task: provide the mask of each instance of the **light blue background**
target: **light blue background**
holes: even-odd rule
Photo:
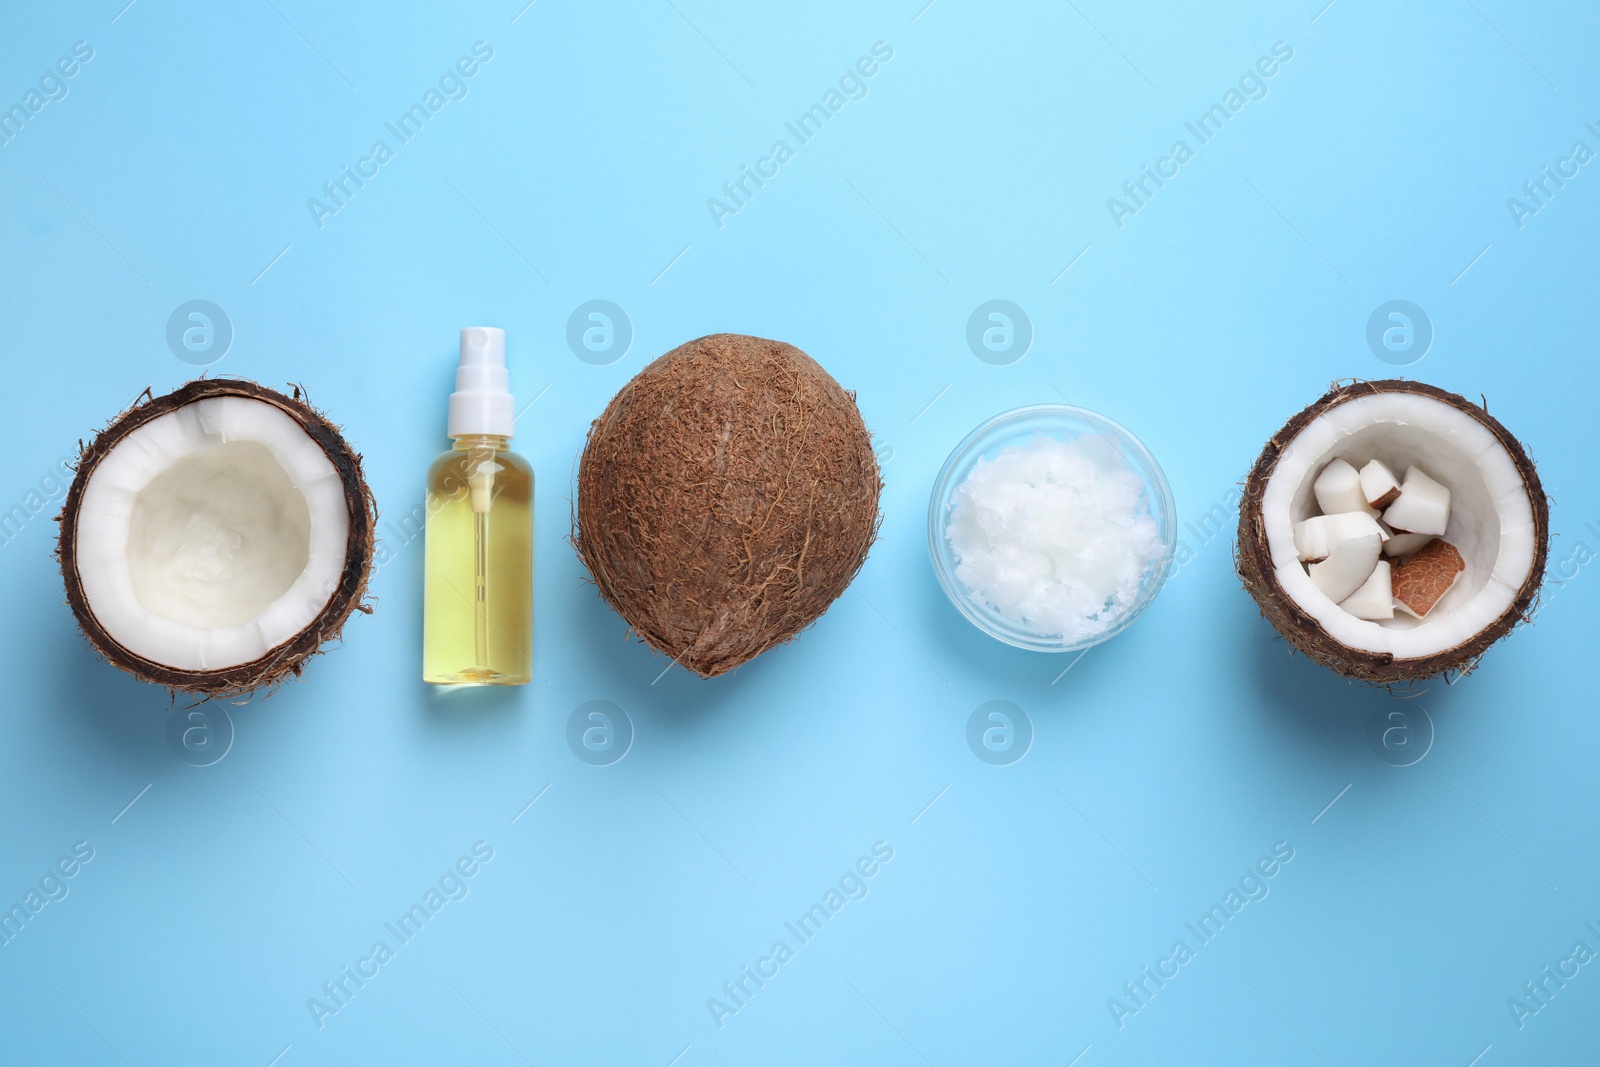
[[[1590,164],[1519,230],[1505,202],[1600,123],[1593,5],[1480,1],[1190,4],[822,2],[759,9],[718,0],[408,5],[9,3],[0,19],[0,105],[15,102],[79,39],[95,56],[0,153],[0,312],[7,378],[0,495],[8,508],[147,385],[170,390],[197,372],[167,349],[168,314],[196,297],[225,307],[237,336],[214,372],[303,385],[364,454],[391,557],[372,581],[377,606],[295,684],[230,713],[237,737],[220,763],[196,769],[168,749],[169,697],[94,660],[61,602],[52,500],[0,549],[5,741],[0,750],[0,902],[9,907],[81,839],[96,855],[0,954],[0,1060],[84,1064],[971,1063],[1576,1064],[1600,1057],[1600,965],[1587,966],[1519,1030],[1506,1003],[1600,924],[1594,673],[1600,510],[1595,475],[1597,164]],[[1476,397],[1528,443],[1555,503],[1546,607],[1464,680],[1401,703],[1289,656],[1231,571],[1229,500],[1267,436],[1336,378],[1391,376],[1363,339],[1368,314],[1395,297],[1421,304],[1437,332],[1430,352],[1403,373]],[[855,391],[884,456],[883,534],[856,583],[812,630],[721,681],[701,682],[626,639],[568,546],[570,482],[587,423],[646,360],[715,330],[795,342]],[[992,643],[943,601],[925,557],[925,500],[938,466],[965,432],[1000,409],[1067,398],[1124,422],[1165,464],[1193,555],[1133,629],[1074,663]],[[538,470],[537,681],[522,690],[438,698],[419,682],[421,544],[399,531],[441,437],[457,329],[503,325],[524,414],[517,443]],[[479,39],[495,58],[321,230],[305,205]],[[717,228],[705,204],[880,39],[895,58],[736,215]],[[1122,229],[1105,205],[1278,40],[1294,59]],[[1269,887],[1119,1030],[1107,1004],[1280,840],[1296,852]],[[495,858],[321,1030],[306,1005],[480,839]],[[879,840],[895,858],[721,1030],[706,1005]],[[1036,335],[1025,359],[994,367],[966,348],[967,316],[995,297],[1026,308]],[[613,766],[580,763],[564,740],[573,709],[597,698],[626,708],[637,738]],[[596,297],[625,307],[636,334],[624,359],[595,367],[567,349],[568,314]],[[1021,761],[996,768],[967,749],[967,716],[994,698],[1023,707],[1036,735]],[[1390,767],[1367,744],[1368,721],[1398,707],[1437,732],[1421,763]]]

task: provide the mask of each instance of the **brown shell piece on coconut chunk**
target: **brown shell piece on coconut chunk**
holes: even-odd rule
[[[1358,475],[1363,494],[1369,507],[1381,511],[1393,503],[1400,494],[1400,484],[1395,476],[1381,460],[1374,459],[1362,467]]]
[[[68,604],[86,638],[101,657],[134,677],[200,697],[236,696],[273,687],[301,672],[307,660],[337,638],[353,611],[371,612],[364,599],[373,561],[376,508],[357,454],[332,423],[303,400],[243,379],[195,380],[164,396],[145,395],[82,448],[61,513],[57,554]]]
[[[1528,616],[1541,586],[1549,550],[1549,505],[1534,464],[1519,441],[1482,406],[1434,386],[1402,379],[1339,385],[1289,420],[1266,444],[1248,476],[1240,507],[1236,563],[1241,580],[1267,619],[1295,649],[1346,677],[1382,684],[1469,672],[1486,650]],[[1460,553],[1464,566],[1454,584],[1420,620],[1402,610],[1385,619],[1360,619],[1331,601],[1311,580],[1295,546],[1294,525],[1318,513],[1313,491],[1314,478],[1337,458],[1361,469],[1378,459],[1391,471],[1421,470],[1450,491],[1450,513],[1444,539]]]
[[[1393,566],[1391,575],[1394,598],[1398,605],[1418,618],[1425,618],[1458,581],[1467,564],[1458,550],[1447,542],[1437,538],[1430,541],[1408,559]]]

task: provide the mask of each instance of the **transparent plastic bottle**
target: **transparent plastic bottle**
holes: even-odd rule
[[[532,674],[533,511],[534,475],[529,463],[509,449],[514,413],[505,364],[503,330],[484,327],[463,329],[456,392],[451,395],[448,432],[455,444],[429,467],[426,496],[423,678],[426,682],[445,685],[518,685],[530,681]]]

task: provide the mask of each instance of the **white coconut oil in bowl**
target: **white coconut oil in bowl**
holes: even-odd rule
[[[1120,633],[1151,605],[1170,572],[1176,548],[1176,514],[1170,487],[1157,461],[1135,436],[1113,420],[1078,407],[1038,404],[1002,413],[975,429],[950,455],[940,472],[931,495],[927,525],[930,556],[940,584],[951,601],[975,626],[1003,642],[1034,651],[1069,652],[1083,650]]]

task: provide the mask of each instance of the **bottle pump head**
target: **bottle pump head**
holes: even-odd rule
[[[510,438],[514,433],[515,412],[505,360],[505,335],[502,329],[490,327],[469,327],[461,330],[459,363],[456,375],[456,388],[449,400],[447,435],[454,438],[466,435],[498,435]]]

